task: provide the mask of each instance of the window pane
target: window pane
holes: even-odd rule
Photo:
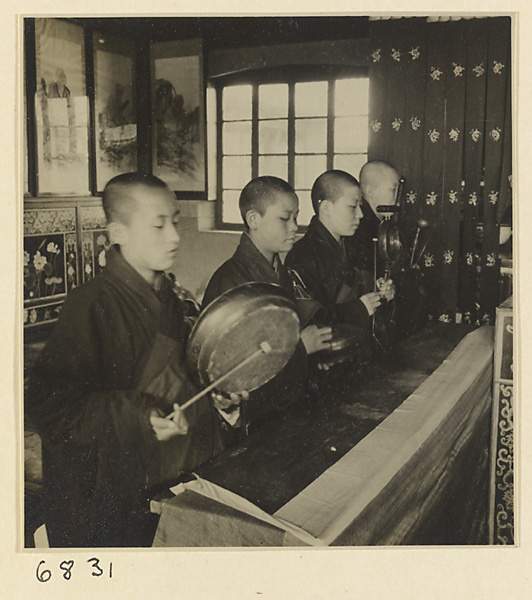
[[[87,193],[89,188],[88,173],[88,99],[86,94],[85,75],[84,32],[82,27],[54,19],[35,19],[37,92],[35,98],[37,141],[38,181],[38,193]]]
[[[259,86],[259,118],[277,118],[288,117],[288,84],[272,84],[270,85],[263,85]]]
[[[297,119],[295,125],[295,147],[296,153],[317,153],[326,152],[327,148],[327,119]]]
[[[349,116],[368,115],[369,82],[369,78],[358,78],[354,79],[345,79],[336,81],[335,94],[335,116]]]
[[[327,98],[328,82],[323,82],[313,82],[297,83],[295,86],[295,113],[296,117],[314,116],[327,116]]]
[[[358,181],[361,167],[367,162],[367,154],[350,154],[335,155],[334,160],[334,168],[348,172],[353,175]]]
[[[268,121],[259,121],[259,152],[262,154],[283,154],[287,153],[288,147],[288,121],[285,119],[282,120]]]
[[[311,219],[314,214],[314,211],[311,202],[311,194],[310,190],[296,190],[299,200],[299,206],[298,225],[303,226],[307,226]]]
[[[224,190],[222,197],[222,221],[229,223],[241,223],[242,220],[239,209],[239,204],[240,190]]]
[[[223,154],[235,154],[240,155],[247,154],[251,154],[251,121],[244,121],[240,122],[223,123],[222,141],[223,139]]]
[[[295,156],[295,189],[311,189],[316,178],[326,170],[326,155],[320,155],[316,156]]]
[[[342,153],[367,152],[368,138],[368,124],[367,117],[341,117],[335,119],[335,138],[334,142],[335,152]]]
[[[223,163],[222,184],[224,189],[230,188],[240,190],[251,180],[251,156],[227,156],[223,158]]]
[[[243,85],[241,86],[230,86],[223,89],[222,103],[223,119],[226,120],[240,120],[251,119],[252,115],[252,85]]]
[[[279,177],[286,181],[288,178],[288,160],[287,156],[259,156],[259,176],[270,175]]]

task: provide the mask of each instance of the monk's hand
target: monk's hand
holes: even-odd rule
[[[240,405],[242,401],[246,401],[249,400],[249,392],[245,391],[237,393],[232,393],[228,395],[222,393],[218,391],[212,391],[211,395],[213,402],[215,408],[220,411],[231,411],[235,407]]]
[[[177,403],[175,403],[173,412],[165,417],[158,410],[154,409],[151,411],[150,418],[150,423],[156,436],[159,441],[167,441],[179,435],[186,435],[188,432],[188,423],[181,409]]]
[[[379,292],[370,292],[360,297],[361,302],[363,303],[367,310],[370,316],[374,314],[376,310],[381,304],[381,296]]]
[[[223,394],[218,391],[213,391],[211,394],[214,406],[226,423],[232,427],[236,427],[241,423],[240,416],[240,406],[242,402],[249,400],[249,392],[245,391],[237,393],[232,393],[228,395]]]
[[[318,327],[315,325],[311,325],[304,328],[301,332],[301,339],[305,347],[307,354],[312,354],[319,351],[329,349],[330,347],[330,341],[332,337],[332,331],[331,327]]]
[[[381,277],[377,281],[377,289],[381,297],[387,301],[393,300],[395,293],[395,287],[393,281],[390,279],[385,279]]]

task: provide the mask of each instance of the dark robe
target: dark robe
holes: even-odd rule
[[[315,215],[311,221],[305,234],[294,246],[287,256],[285,264],[300,276],[311,295],[326,309],[320,313],[323,324],[347,323],[358,327],[369,338],[371,320],[367,310],[360,297],[372,290],[372,275],[356,268],[349,260],[343,245],[336,240]]]
[[[425,305],[426,291],[422,273],[419,268],[409,267],[410,258],[406,238],[404,234],[404,223],[399,223],[399,231],[402,248],[393,264],[389,265],[391,278],[394,282],[396,290],[395,298],[386,310],[387,336],[390,341],[404,338],[424,326],[426,319],[426,309]],[[367,201],[363,199],[361,205],[363,217],[357,230],[354,235],[345,239],[345,247],[350,261],[360,269],[374,273],[376,257],[376,275],[381,278],[384,274],[386,265],[379,252],[375,253],[374,239],[378,239],[381,221],[374,213]]]
[[[345,238],[345,248],[351,262],[359,269],[374,273],[374,267],[376,262],[376,271],[377,277],[383,277],[386,265],[378,250],[379,227],[383,221],[378,218],[367,201],[362,199],[361,206],[363,217],[360,222],[359,226],[353,236]],[[400,221],[398,225],[401,248],[396,259],[392,265],[388,265],[390,269],[390,275],[395,282],[404,270],[409,258],[407,250],[407,245],[403,231],[403,225]],[[373,240],[377,240],[377,246]]]
[[[153,289],[114,249],[109,252],[107,268],[93,280],[69,293],[51,337],[35,365],[25,408],[43,440],[43,478],[46,526],[51,547],[136,546],[146,544],[142,532],[148,509],[147,486],[173,480],[181,470],[192,468],[209,459],[223,448],[221,419],[206,397],[186,410],[190,433],[167,442],[157,440],[148,420],[154,407],[169,415],[175,402],[183,403],[196,392],[183,368],[186,342],[190,327],[185,321],[182,305],[173,292],[171,284],[161,273]]]
[[[291,277],[278,256],[274,257],[275,269],[256,247],[247,233],[243,233],[234,255],[218,268],[209,281],[203,299],[204,309],[221,294],[240,285],[251,282],[271,283],[281,285],[294,302],[300,315],[300,321],[304,321],[299,310],[298,302]],[[281,410],[284,405],[296,401],[306,386],[307,368],[307,357],[304,345],[300,342],[290,360],[281,372],[272,380],[251,394],[245,417],[246,424],[252,423],[256,424],[258,420],[269,412]],[[314,312],[319,308],[315,302],[311,301],[313,308],[308,313]]]
[[[274,258],[275,269],[256,247],[247,233],[243,233],[238,246],[233,256],[218,268],[209,281],[201,304],[205,307],[223,293],[240,285],[251,282],[260,282],[281,285],[295,302],[295,298],[291,278],[277,255]]]
[[[346,251],[351,261],[358,269],[367,271],[373,273],[374,269],[375,253],[376,248],[373,240],[378,238],[379,225],[381,221],[375,214],[366,200],[362,198],[361,205],[363,215],[358,228],[353,236],[345,238],[345,245]],[[377,266],[377,277],[383,276],[384,271],[384,265],[378,251],[376,256]]]

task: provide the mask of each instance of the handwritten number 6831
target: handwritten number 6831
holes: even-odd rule
[[[44,583],[48,582],[52,577],[52,571],[44,566],[46,561],[42,560],[38,564],[36,571],[36,577],[39,582]],[[59,564],[59,568],[63,571],[63,578],[68,581],[71,579],[74,565],[74,560],[64,560]],[[91,576],[95,577],[101,577],[104,573],[104,569],[101,568],[99,559],[95,557],[87,560],[87,563],[91,564],[92,568]],[[109,570],[108,574],[109,578],[112,578],[112,563],[109,563]]]

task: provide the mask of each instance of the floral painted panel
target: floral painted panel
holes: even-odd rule
[[[103,270],[106,264],[106,258],[107,252],[110,248],[110,244],[106,228],[106,221],[103,209],[99,206],[80,208],[82,258],[82,280],[85,282],[91,279]]]
[[[76,236],[76,213],[74,207],[67,209],[37,209],[24,211],[23,275],[24,323],[27,327],[55,320],[58,314],[58,310],[67,292],[78,285],[78,254]]]
[[[66,294],[65,259],[65,250],[64,235],[58,234],[56,235],[26,237],[24,241],[24,302]]]
[[[54,321],[58,318],[63,302],[61,301],[39,306],[24,308],[24,327],[29,328],[46,323],[50,323]]]
[[[82,233],[82,250],[83,272],[83,281],[85,282],[91,279],[103,270],[106,265],[106,258],[110,245],[109,239],[106,231],[91,231]]]

